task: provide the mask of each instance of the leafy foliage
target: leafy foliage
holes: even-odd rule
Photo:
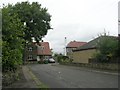
[[[16,70],[19,65],[21,64],[22,60],[22,55],[23,45],[24,39],[22,38],[24,35],[24,27],[21,22],[17,15],[17,14],[10,15],[12,7],[13,6],[10,5],[3,7],[2,12],[2,37],[3,42],[2,43],[2,66],[3,72],[8,71],[12,71]]]
[[[0,8],[0,69],[2,65],[1,66],[2,62],[2,36],[1,38],[2,34],[2,10]]]
[[[100,36],[99,42],[97,43],[97,47],[98,51],[95,55],[94,57],[99,61],[102,62],[108,62],[113,58],[117,57],[118,43],[117,38],[116,37],[104,36]]]
[[[50,23],[51,19],[51,17],[49,13],[48,13],[46,8],[42,8],[41,5],[36,2],[34,2],[31,4],[28,1],[24,2],[18,3],[14,5],[9,4],[9,5],[3,7],[2,10],[2,41],[3,39],[2,46],[2,66],[3,71],[12,71],[16,70],[18,66],[22,63],[23,51],[26,42],[31,42],[33,37],[34,37],[37,42],[39,42],[43,36],[47,34],[48,29],[51,29]],[[0,43],[1,45],[1,41]]]
[[[56,54],[58,53],[54,54],[55,59],[60,63],[62,62],[65,63],[69,63],[73,61],[72,59],[71,59],[67,56],[61,55],[63,54]]]
[[[31,5],[28,1],[24,2],[15,4],[15,6],[13,6],[12,11],[13,13],[17,13],[19,18],[20,20],[21,18],[21,22],[26,25],[27,29],[26,27],[24,39],[27,41],[31,42],[32,41],[32,37],[34,37],[37,42],[39,42],[43,36],[47,34],[48,29],[51,29],[50,24],[51,19],[51,15],[48,13],[46,8],[42,8],[41,6],[42,5],[37,2],[33,2]]]

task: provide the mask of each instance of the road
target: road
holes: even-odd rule
[[[80,67],[68,66],[61,65],[57,64],[31,64],[33,65],[29,65],[29,67],[34,74],[35,74],[38,79],[49,87],[52,88],[118,88],[118,76],[116,72],[116,74],[112,73],[107,73],[100,71],[93,71],[95,70],[91,71],[90,69],[85,69]]]

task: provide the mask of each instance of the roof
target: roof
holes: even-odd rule
[[[39,55],[51,55],[51,50],[49,46],[49,43],[47,42],[41,42],[37,43],[38,44],[34,43],[36,44],[38,48],[37,53]]]
[[[115,39],[117,37],[113,36],[100,36],[92,40],[86,44],[82,46],[77,48],[78,49],[72,51],[77,51],[91,49],[95,49],[97,47],[97,43],[101,40],[106,39],[104,38],[109,38],[113,39],[114,38]]]
[[[87,43],[85,42],[73,41],[72,41],[69,43],[68,44],[66,48],[76,48],[81,46]]]

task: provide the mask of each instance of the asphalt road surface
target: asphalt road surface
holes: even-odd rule
[[[50,88],[118,88],[118,77],[117,73],[112,73],[100,71],[93,70],[92,72],[92,70],[79,67],[70,66],[66,66],[57,64],[31,64],[33,65],[29,65],[29,67],[39,80],[45,84]]]

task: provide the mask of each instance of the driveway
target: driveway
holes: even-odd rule
[[[30,65],[29,66],[29,67],[34,74],[35,74],[38,79],[49,87],[52,88],[118,88],[118,77],[117,73],[106,72],[93,70],[79,67],[69,66],[62,65],[56,64],[32,64]]]

